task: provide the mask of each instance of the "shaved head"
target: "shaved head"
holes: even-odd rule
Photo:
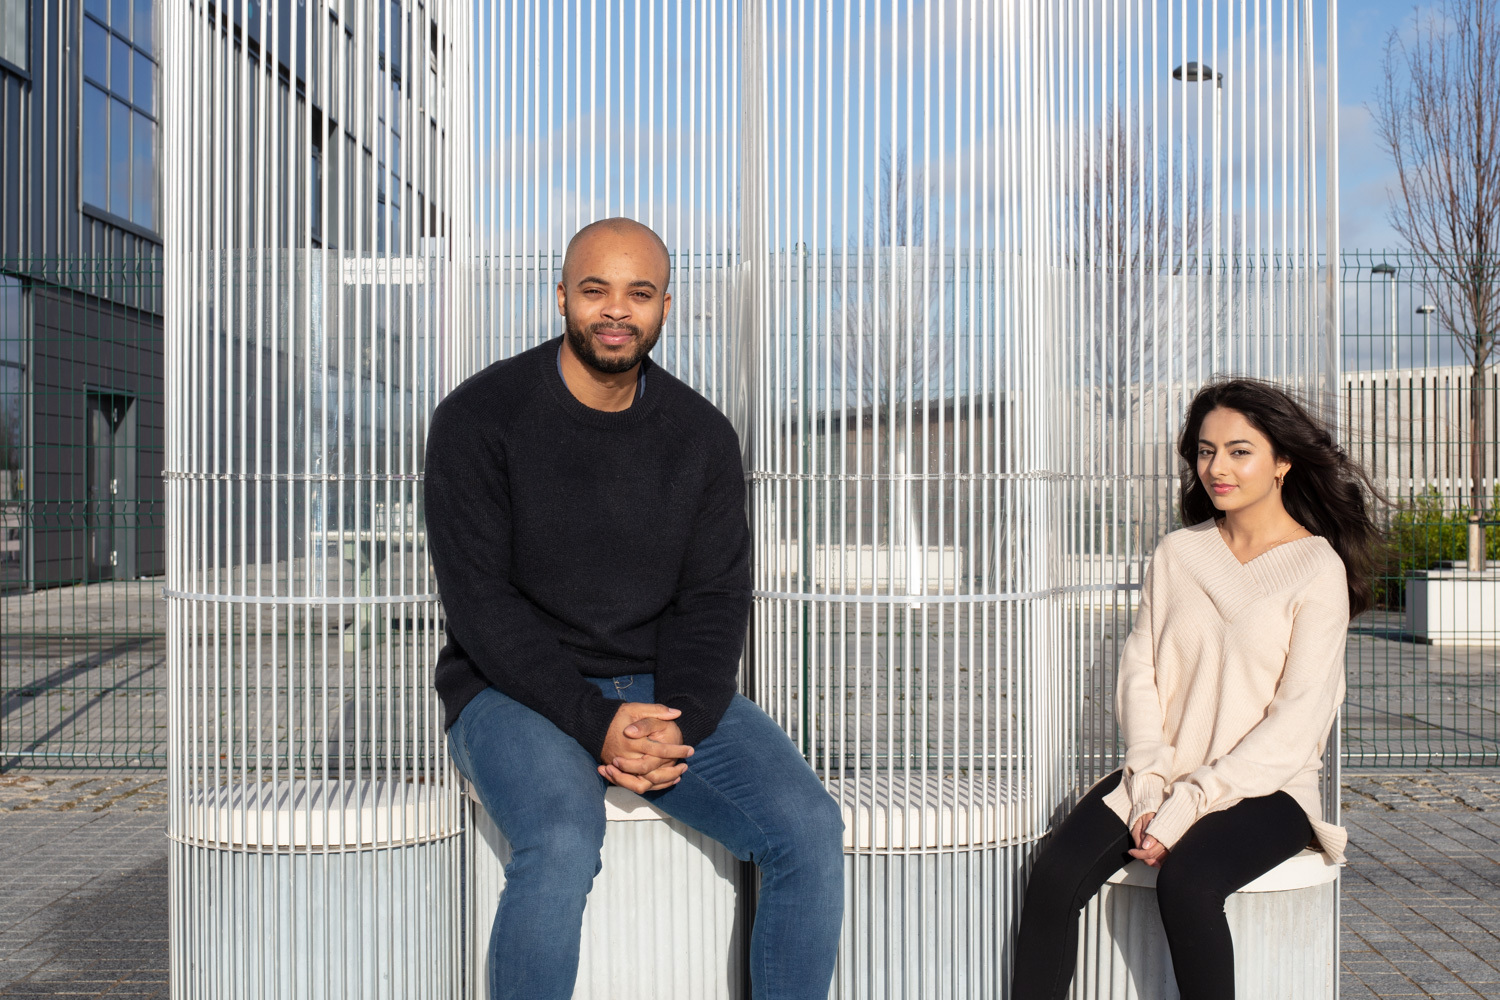
[[[671,295],[667,288],[672,263],[663,240],[647,226],[628,218],[609,218],[589,224],[572,237],[567,247],[557,291],[558,309],[564,320],[565,343],[570,354],[586,368],[606,377],[633,371],[658,340],[671,305]]]
[[[596,244],[602,249],[618,243],[623,250],[635,250],[643,242],[653,247],[660,259],[662,284],[661,290],[665,291],[670,278],[671,265],[670,254],[662,238],[651,228],[635,220],[623,217],[614,217],[596,221],[583,227],[571,238],[566,249],[562,269],[562,284],[569,285],[574,279],[573,266],[583,248],[594,249]]]

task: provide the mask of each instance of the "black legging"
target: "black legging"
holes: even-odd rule
[[[1182,1000],[1231,1000],[1234,996],[1233,947],[1224,907],[1227,896],[1309,845],[1314,834],[1302,808],[1283,791],[1247,800],[1201,818],[1188,831],[1160,864],[1156,894]],[[1011,1000],[1060,1000],[1067,995],[1075,966],[1080,911],[1111,875],[1131,859],[1126,852],[1134,846],[1129,829],[1101,799],[1120,783],[1118,771],[1092,789],[1051,836],[1041,852],[1028,881],[1017,944]]]

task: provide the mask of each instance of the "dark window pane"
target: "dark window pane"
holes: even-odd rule
[[[83,34],[84,62],[84,72],[87,77],[96,81],[102,85],[107,85],[109,80],[108,69],[108,61],[110,36],[107,30],[91,19],[85,18]]]
[[[321,187],[321,156],[318,147],[312,148],[311,165],[310,190],[310,226],[312,235],[316,239],[321,238],[322,231],[321,208],[322,204]]]
[[[24,349],[22,325],[22,294],[20,282],[13,278],[0,276],[0,360],[20,363],[24,361]]]
[[[130,161],[131,151],[130,134],[131,112],[128,106],[115,100],[110,102],[111,107],[109,171],[110,175],[108,211],[126,218],[130,218]]]
[[[250,37],[258,41],[260,37],[261,23],[261,3],[257,0],[249,0],[245,5],[245,27]],[[230,4],[233,16],[238,20],[240,16],[241,5],[237,1]]]
[[[155,43],[154,0],[134,0],[134,32],[132,40],[137,47],[149,52],[155,53]]]
[[[86,84],[84,88],[81,145],[82,194],[84,202],[103,209],[108,208],[109,144],[109,98],[99,88]]]
[[[88,13],[93,15],[103,22],[107,24],[109,17],[109,4],[108,0],[85,0],[85,8]]]
[[[154,101],[154,63],[138,51],[134,55],[134,68],[133,101],[136,105],[153,114],[156,112]]]
[[[152,230],[156,230],[155,208],[156,198],[155,145],[156,125],[138,113],[134,115],[132,168],[133,192],[131,219],[140,225]]]
[[[131,0],[111,0],[112,13],[111,28],[127,38],[131,37]]]
[[[28,3],[15,1],[7,2],[0,0],[0,56],[23,69],[29,69],[29,55],[28,50],[29,34],[27,29]]]
[[[391,58],[390,62],[392,75],[399,75],[402,63],[402,38],[401,31],[402,23],[401,10],[402,4],[397,0],[393,0],[390,6],[390,46]]]
[[[131,49],[117,37],[111,36],[111,65],[110,88],[114,94],[127,100],[130,99]]]

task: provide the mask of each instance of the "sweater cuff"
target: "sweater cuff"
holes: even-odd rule
[[[1161,776],[1152,773],[1130,775],[1127,783],[1131,806],[1127,827],[1133,831],[1140,816],[1158,811],[1163,801],[1165,782]]]
[[[1199,817],[1197,796],[1193,795],[1189,786],[1179,783],[1157,811],[1154,818],[1147,828],[1146,833],[1153,837],[1169,850],[1173,849],[1180,839]]]
[[[584,716],[580,724],[580,730],[575,737],[582,746],[591,753],[596,761],[600,761],[604,743],[611,725],[623,701],[614,699],[600,698],[587,703]]]
[[[684,744],[695,748],[716,730],[720,717],[704,710],[692,702],[678,701],[677,703],[667,702],[668,706],[680,709],[682,713],[676,721],[680,730]]]

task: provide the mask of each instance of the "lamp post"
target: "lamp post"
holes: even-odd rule
[[[1194,60],[1173,68],[1172,77],[1177,81],[1189,83],[1214,83],[1214,89],[1211,107],[1211,164],[1215,183],[1211,192],[1210,219],[1217,221],[1219,187],[1217,182],[1220,165],[1220,102],[1223,84],[1223,73],[1214,71],[1209,65]],[[1212,356],[1212,368],[1218,369],[1218,338],[1216,330],[1211,342]],[[1211,250],[1212,268],[1217,262],[1217,243],[1219,228],[1216,224],[1212,232],[1213,246]],[[1213,270],[1214,293],[1217,294],[1217,270]]]
[[[1372,266],[1370,273],[1387,277],[1390,290],[1391,301],[1388,313],[1389,321],[1388,336],[1390,341],[1391,357],[1390,368],[1393,372],[1398,366],[1396,331],[1396,307],[1395,300],[1397,267],[1389,262],[1382,262]]]
[[[1194,61],[1190,61],[1173,69],[1172,75],[1174,79],[1186,82],[1214,82],[1217,88],[1222,88],[1223,74],[1215,72],[1207,65]]]
[[[1415,312],[1423,317],[1423,331],[1424,335],[1423,344],[1424,368],[1431,368],[1430,348],[1431,346],[1429,324],[1429,316],[1435,312],[1436,307],[1429,303],[1424,303],[1416,308]]]

